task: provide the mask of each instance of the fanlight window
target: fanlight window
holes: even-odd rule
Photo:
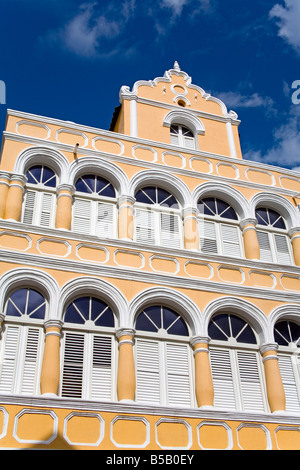
[[[27,224],[40,225],[44,227],[54,227],[55,219],[55,209],[56,201],[55,190],[57,183],[57,177],[54,171],[48,167],[43,165],[36,165],[31,167],[30,167],[26,174],[27,179],[26,190],[24,200],[22,216],[22,222]]]
[[[6,315],[4,330],[1,341],[0,364],[0,393],[35,395],[40,393],[39,388],[44,333],[42,323],[46,314],[46,301],[43,295],[34,289],[28,288],[23,288],[15,291],[11,294],[6,303],[5,311]]]
[[[184,126],[180,125],[175,125],[175,124],[170,127],[171,144],[192,149],[195,149],[195,140],[194,135],[191,130]]]
[[[278,358],[280,371],[286,398],[286,411],[300,413],[300,341],[300,325],[290,321],[280,321],[275,325],[274,332],[274,338],[278,345]]]
[[[90,399],[97,399],[112,400],[114,397],[113,391],[114,387],[114,366],[116,361],[115,354],[115,343],[112,329],[114,326],[114,315],[110,307],[103,301],[94,297],[88,296],[78,298],[71,302],[67,307],[64,318],[65,326],[63,345],[62,375],[61,396],[66,397]]]
[[[234,209],[226,202],[217,198],[209,197],[198,201],[197,207],[199,211],[198,223],[200,243],[200,251],[203,253],[219,254],[231,256],[241,257],[242,247],[240,229],[238,223],[238,217]]]
[[[257,233],[260,249],[260,259],[263,261],[280,263],[285,264],[292,264],[292,259],[290,249],[290,243],[287,234],[286,224],[282,216],[274,210],[267,208],[256,208],[257,229]]]
[[[191,350],[188,341],[189,335],[187,326],[182,317],[171,309],[158,305],[145,308],[138,316],[136,322],[136,328],[137,332],[135,345],[136,363],[136,401],[147,403],[175,406],[193,406],[194,402],[192,371],[192,363]]]
[[[210,357],[215,396],[215,406],[220,408],[236,410],[265,412],[267,409],[267,403],[265,395],[263,373],[262,366],[255,335],[249,324],[237,316],[230,314],[223,313],[214,317],[211,321],[209,325],[208,333],[211,338]]]
[[[116,238],[116,193],[112,184],[106,179],[96,175],[84,175],[78,178],[75,184],[76,191],[73,212],[73,230],[82,233],[96,235],[101,237],[112,238]]]
[[[153,186],[149,186],[138,190],[136,194],[135,223],[135,237],[138,242],[178,248],[182,246],[182,231],[181,216],[178,203],[175,197],[163,188]]]

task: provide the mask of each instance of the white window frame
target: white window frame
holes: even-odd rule
[[[190,408],[196,407],[195,389],[194,385],[195,381],[194,374],[194,363],[192,350],[189,342],[189,338],[165,333],[153,333],[142,331],[138,331],[135,336],[135,342],[134,351],[136,374],[136,403],[147,403],[152,405]],[[189,384],[188,386],[189,404],[184,403],[176,403],[170,399],[170,395],[168,389],[168,375],[167,352],[168,345],[171,347],[175,345],[181,346],[187,349],[187,362],[188,372],[184,373],[176,371],[179,376],[183,377],[183,381],[188,376]],[[139,349],[140,345],[145,344],[145,342],[150,343],[157,346],[157,358],[158,362],[156,372],[156,379],[158,382],[159,391],[155,390],[155,386],[151,386],[151,381],[140,378],[143,373],[147,376],[151,375],[152,368],[150,369],[152,360],[154,355],[148,356],[144,359],[151,363],[147,366],[142,367],[138,359]],[[145,390],[144,399],[140,398],[139,388],[142,386]]]
[[[296,346],[294,347],[278,345],[278,349],[277,354],[281,376],[285,393],[286,399],[286,411],[294,413],[300,413],[300,350]]]
[[[105,196],[99,197],[81,192],[75,192],[74,197],[72,212],[72,231],[78,233],[82,233],[99,237],[110,238],[117,238],[117,198],[103,197]],[[104,205],[108,205],[112,210],[112,220],[110,220],[112,227],[110,232],[107,237],[97,229],[98,221],[98,212],[100,204]],[[80,216],[82,220],[86,220],[86,224],[79,227],[74,227],[77,225],[76,218],[76,201],[89,202],[90,208],[90,217],[86,216],[86,213],[77,217],[80,218]]]
[[[0,393],[5,394],[40,395],[40,378],[44,347],[44,332],[43,323],[39,320],[27,319],[25,314],[17,318],[9,315],[5,319],[0,345],[0,377],[5,374],[6,386],[0,384]],[[38,335],[28,340],[28,335],[34,331]],[[8,345],[8,335],[12,335],[10,340]],[[12,329],[17,336],[13,337]]]
[[[82,393],[79,399],[84,400],[117,401],[117,395],[116,389],[117,379],[117,341],[115,335],[115,328],[103,327],[96,327],[92,329],[84,325],[78,325],[71,323],[65,323],[63,330],[63,336],[61,348],[61,378],[59,390],[59,396],[63,396],[63,398],[68,398],[72,399],[75,397],[64,395],[62,395],[64,373],[65,355],[66,336],[68,333],[80,335],[81,333],[84,337],[83,357],[82,388]],[[93,340],[94,336],[103,337],[108,337],[111,341],[111,358],[110,381],[110,394],[99,398],[99,396],[92,395],[92,377],[93,355]]]
[[[199,235],[199,251],[204,254],[210,255],[212,254],[242,258],[245,258],[243,241],[239,223],[239,219],[235,220],[226,219],[221,217],[217,215],[213,216],[200,214],[202,215],[198,215],[197,220]],[[206,222],[215,224],[214,225],[215,238],[217,250],[216,252],[203,252],[201,249],[201,240],[206,238],[203,235],[203,229]],[[224,237],[222,233],[222,226],[227,227],[235,227],[237,235],[237,243],[228,242],[232,245],[238,245],[240,253],[239,255],[233,255],[229,248],[230,253],[226,253]],[[214,239],[209,237],[210,241]]]
[[[290,239],[287,233],[287,230],[273,228],[268,228],[263,225],[257,224],[256,229],[257,235],[259,239],[259,233],[266,234],[268,237],[268,241],[269,249],[265,249],[265,255],[260,257],[260,261],[276,263],[277,264],[294,265],[294,261]],[[276,236],[281,236],[285,238],[287,248],[287,252],[286,254],[289,258],[289,260],[285,261],[280,260],[276,243]],[[263,248],[261,243],[259,243],[261,252]]]
[[[163,246],[181,249],[183,246],[183,225],[182,220],[181,209],[175,209],[164,207],[159,204],[151,204],[135,202],[135,225],[134,240],[138,243],[142,243],[153,244],[159,246]],[[146,229],[151,230],[153,234],[153,238],[144,241],[138,238],[137,233],[137,215],[138,211],[147,211],[152,219],[153,223],[153,227],[142,226]],[[163,237],[161,223],[161,215],[163,214],[170,215],[175,217],[178,222],[178,237],[174,239],[174,243],[170,243],[172,241],[168,235],[166,240],[164,242]]]
[[[39,226],[51,228],[55,228],[56,201],[56,188],[51,188],[39,183],[40,184],[31,184],[27,183],[22,208],[22,214],[21,219],[22,223]],[[43,197],[49,195],[50,203],[51,206],[50,210],[45,210],[43,206]],[[34,193],[34,200],[33,205],[27,201],[30,193]],[[43,222],[43,211],[47,214],[49,214],[49,218],[47,223]],[[27,211],[33,212],[32,213],[30,222],[27,219]]]
[[[190,128],[185,125],[174,123],[172,123],[170,128],[170,132],[171,144],[174,145],[185,148],[186,149],[195,150],[196,148],[196,141],[194,133]],[[185,137],[183,133],[183,128],[188,129],[193,135],[193,137],[187,136],[189,137]],[[172,133],[171,129],[173,125],[178,127],[178,134]],[[186,145],[187,141],[192,143],[192,145]]]
[[[267,398],[267,394],[265,382],[265,375],[260,353],[257,345],[239,343],[233,338],[229,338],[229,341],[211,340],[209,349],[210,353],[210,361],[215,392],[215,401],[218,392],[218,401],[220,392],[219,388],[217,391],[216,380],[214,374],[213,360],[211,351],[218,351],[223,350],[229,353],[231,371],[235,406],[227,406],[222,403],[223,395],[220,404],[215,403],[215,407],[234,411],[251,412],[258,412],[265,413],[270,412]],[[255,404],[252,409],[248,409],[243,402],[242,381],[239,373],[238,354],[239,353],[251,353],[255,354],[256,358],[260,386],[262,398],[262,402],[261,402],[263,409],[259,411]],[[226,374],[226,368],[221,366],[224,377]],[[228,381],[224,380],[224,384],[226,388],[225,381],[228,386]],[[251,392],[250,390],[249,390],[249,397]]]

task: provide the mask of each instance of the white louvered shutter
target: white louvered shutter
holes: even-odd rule
[[[170,134],[171,138],[171,144],[174,145],[179,145],[179,136],[175,134],[172,133]]]
[[[203,220],[199,222],[199,231],[200,245],[200,249],[202,253],[208,253],[217,254],[218,250],[216,236],[215,223],[213,222],[203,221]]]
[[[180,219],[178,214],[160,213],[161,223],[161,245],[174,248],[180,248]]]
[[[300,413],[300,404],[298,391],[296,383],[294,369],[291,356],[278,354],[278,359],[281,376],[285,393],[286,399],[286,411]]]
[[[76,198],[74,202],[73,223],[73,230],[76,232],[90,234],[91,230],[91,201]]]
[[[53,210],[54,202],[54,195],[49,193],[41,193],[40,196],[41,202],[39,222],[40,225],[45,227],[49,227],[51,226]]]
[[[135,219],[136,241],[138,242],[154,244],[155,242],[154,214],[150,209],[141,209],[137,208],[135,212]]]
[[[39,377],[41,362],[41,355],[40,353],[41,349],[42,332],[41,328],[35,328],[29,327],[25,329],[26,335],[26,345],[24,357],[23,372],[23,377],[21,389],[21,393],[28,394],[34,394],[38,392],[39,386]]]
[[[115,208],[113,204],[107,203],[98,203],[97,208],[98,208],[97,217],[97,227],[96,234],[101,237],[112,238],[114,234],[113,232],[114,226],[114,210]]]
[[[221,229],[221,233],[223,249],[223,254],[226,255],[236,257],[240,257],[241,255],[238,227],[230,225],[225,224],[221,224],[220,229]]]
[[[156,404],[160,404],[160,386],[159,363],[159,346],[158,342],[149,341],[140,339],[136,339],[136,401],[140,402]]]
[[[273,258],[271,250],[269,238],[269,234],[267,232],[257,231],[257,236],[259,244],[260,250],[260,259],[261,261],[272,262]]]
[[[288,241],[286,236],[284,235],[274,234],[275,243],[276,247],[277,259],[278,263],[287,264],[291,264],[291,259],[289,251]]]
[[[74,333],[66,332],[65,334],[64,357],[62,379],[62,396],[65,397],[82,398],[83,372],[84,350],[85,335],[80,333]]]
[[[41,352],[42,332],[41,328],[7,325],[5,336],[3,340],[2,365],[0,381],[0,391],[3,393],[19,393],[33,395],[39,393],[39,377],[41,362]]]
[[[25,202],[23,216],[23,223],[30,224],[34,223],[33,222],[35,207],[35,203],[37,194],[36,191],[27,190],[26,193],[25,198]]]
[[[112,338],[108,336],[93,335],[93,349],[92,372],[91,382],[92,386],[91,393],[91,399],[105,399],[109,400],[112,399]]]
[[[190,149],[194,149],[195,147],[195,142],[193,137],[187,136],[183,136],[183,146]]]
[[[189,357],[188,346],[170,343],[166,343],[166,362],[167,384],[167,400],[169,405],[182,406],[190,407],[192,394],[191,389],[191,373],[189,365]]]
[[[7,325],[4,337],[2,339],[1,363],[2,365],[1,370],[0,385],[0,389],[1,393],[14,393],[15,373],[15,366],[17,359],[20,331],[20,326],[15,326]]]
[[[235,393],[234,388],[230,355],[230,352],[227,350],[211,348],[210,351],[210,359],[214,390],[214,406],[219,408],[230,409],[236,409]]]
[[[240,388],[241,392],[242,408],[245,411],[259,411],[264,412],[265,410],[262,387],[257,358],[256,352],[237,351],[237,356],[239,371]]]

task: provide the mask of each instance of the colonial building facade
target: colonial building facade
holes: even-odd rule
[[[2,144],[0,174],[0,301],[1,323],[0,362],[0,448],[5,449],[110,449],[117,450],[300,449],[300,269],[300,181],[298,172],[243,160],[239,140],[237,114],[193,83],[190,76],[176,64],[162,76],[151,81],[137,81],[131,90],[125,86],[120,89],[120,105],[115,109],[109,131],[50,118],[9,110]]]

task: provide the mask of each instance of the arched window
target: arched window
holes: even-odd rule
[[[209,324],[208,333],[211,339],[210,348],[210,357],[215,397],[215,406],[220,408],[244,411],[256,411],[267,412],[267,401],[264,386],[263,369],[255,335],[250,325],[241,318],[235,315],[224,313],[214,316]]]
[[[35,395],[40,394],[40,372],[42,360],[43,344],[44,333],[43,330],[43,323],[46,313],[47,304],[43,295],[35,289],[27,288],[21,288],[13,292],[8,299],[5,306],[5,319],[1,342],[0,365],[1,363],[0,376],[0,393]]]
[[[100,299],[92,296],[74,298],[65,311],[64,320],[62,354],[62,367],[61,396],[74,398],[110,400],[114,399],[116,353],[115,348],[114,325],[114,315],[110,307]]]
[[[174,196],[163,188],[152,186],[148,186],[138,190],[135,196],[136,200],[135,211],[135,237],[136,241],[153,245],[158,245],[179,248],[182,246],[182,230],[181,213],[178,202]]]
[[[191,130],[184,126],[179,124],[173,124],[170,128],[171,144],[191,149],[195,149],[195,138],[193,133]]]
[[[219,254],[238,257],[242,257],[242,246],[241,233],[238,222],[239,222],[238,217],[234,209],[227,203],[217,198],[211,197],[207,197],[198,201],[197,207],[199,211],[198,223],[200,243],[200,251],[203,253]]]
[[[39,225],[45,227],[54,227],[55,223],[55,218],[56,196],[55,191],[57,183],[57,177],[54,171],[48,167],[43,165],[36,165],[29,168],[26,174],[27,181],[22,214],[22,222],[28,224]]]
[[[189,343],[189,333],[188,328],[182,317],[171,309],[164,306],[156,305],[148,307],[141,311],[136,320],[136,339],[135,343],[136,367],[136,401],[160,405],[181,406],[194,406],[192,359],[191,349]]]
[[[300,413],[300,325],[294,322],[281,320],[275,324],[274,333],[274,338],[278,345],[278,360],[286,398],[286,411]]]
[[[112,184],[106,179],[96,175],[90,174],[79,176],[75,184],[75,194],[73,212],[73,230],[76,232],[94,235],[101,237],[111,238],[115,238],[117,226],[116,221],[117,216],[116,209],[116,192]]]
[[[260,259],[263,261],[287,264],[291,264],[292,260],[290,242],[287,233],[286,225],[285,221],[281,215],[273,209],[265,208],[256,208],[257,230],[257,235],[260,247]]]

